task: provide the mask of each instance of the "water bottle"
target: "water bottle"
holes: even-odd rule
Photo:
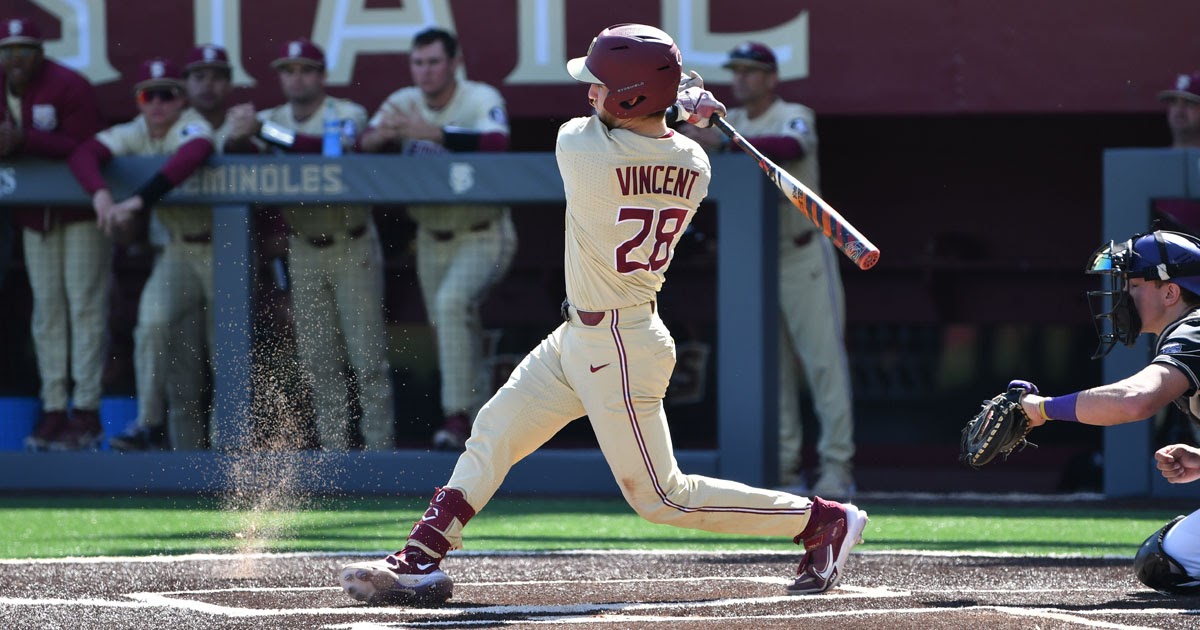
[[[323,124],[323,134],[322,155],[328,157],[334,157],[341,156],[343,151],[342,138],[342,121],[337,117],[333,102],[327,98],[325,106]]]

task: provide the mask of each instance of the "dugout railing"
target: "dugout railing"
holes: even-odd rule
[[[459,202],[519,204],[562,204],[563,186],[552,154],[480,155],[419,157],[350,155],[341,158],[217,156],[170,195],[171,203],[212,205],[215,301],[214,420],[225,444],[246,444],[249,429],[253,237],[250,229],[252,205],[347,203],[385,204]],[[718,214],[716,359],[717,448],[676,451],[684,472],[728,478],[759,486],[775,482],[778,457],[776,448],[777,354],[776,190],[746,156],[715,156],[709,196]],[[43,453],[0,452],[0,491],[75,491],[214,492],[254,483],[256,466],[295,467],[298,483],[314,492],[425,493],[448,478],[457,455],[418,449],[397,451],[332,453],[305,451],[285,454],[241,451],[115,453],[101,452]],[[616,494],[618,489],[600,452],[594,449],[551,449],[538,451],[516,466],[503,485],[506,492]],[[89,203],[64,163],[0,162],[0,208]],[[115,159],[104,172],[118,200],[152,175],[163,162],[150,158]]]

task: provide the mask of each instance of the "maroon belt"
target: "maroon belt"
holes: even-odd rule
[[[193,244],[204,243],[211,243],[211,233],[198,233],[196,234],[187,234],[180,236],[180,240],[185,243]]]
[[[608,311],[603,311],[595,312],[576,309],[576,313],[581,323],[587,326],[597,326],[603,319]],[[569,310],[569,304],[565,299],[562,305],[562,314],[565,321],[570,321]],[[650,301],[651,313],[654,313],[656,309],[656,302]]]
[[[328,247],[334,244],[336,240],[334,236],[322,235],[302,237],[312,246],[318,248],[323,248]],[[356,239],[362,236],[367,232],[368,226],[365,224],[348,231],[344,238],[352,240]]]
[[[446,230],[430,230],[429,233],[435,241],[444,242],[454,239],[456,235],[456,231]],[[481,232],[486,230],[491,227],[492,221],[485,221],[473,224],[466,229],[470,232]]]

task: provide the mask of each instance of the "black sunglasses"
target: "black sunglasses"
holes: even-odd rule
[[[163,102],[170,102],[178,98],[181,94],[177,89],[169,88],[160,88],[156,89],[150,89],[142,90],[137,93],[137,100],[140,105],[144,105],[156,100]]]
[[[14,58],[23,59],[31,59],[40,52],[40,48],[33,46],[13,45],[15,46],[6,46],[0,47],[0,59],[6,60]]]

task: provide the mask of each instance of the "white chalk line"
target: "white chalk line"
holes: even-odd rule
[[[1127,630],[1156,630],[1152,627],[1126,625],[1085,618],[1052,610],[1011,608],[999,606],[970,606],[959,608],[919,608],[879,609],[779,614],[722,616],[718,617],[603,614],[588,616],[545,617],[530,619],[481,619],[380,623],[376,622],[357,622],[324,626],[332,630],[367,630],[402,627],[426,627],[483,625],[492,626],[583,624],[611,623],[624,625],[661,623],[674,624],[685,622],[713,622],[725,625],[737,621],[767,621],[817,619],[823,618],[937,614],[943,616],[949,613],[991,611],[1019,616],[1069,622],[1087,627]]]

